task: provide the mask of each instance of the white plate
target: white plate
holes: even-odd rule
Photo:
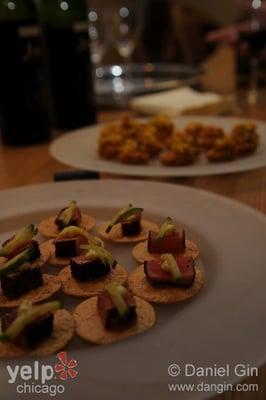
[[[114,161],[105,160],[100,157],[97,152],[99,132],[100,132],[102,125],[96,125],[92,127],[84,128],[62,136],[57,139],[51,144],[50,151],[52,156],[61,162],[74,167],[81,169],[91,170],[113,174],[121,174],[131,176],[177,177],[180,176],[194,176],[220,174],[225,174],[255,169],[266,165],[266,123],[258,121],[253,121],[257,124],[261,142],[260,146],[254,155],[229,162],[214,164],[207,162],[203,157],[193,165],[181,167],[166,167],[161,165],[158,160],[154,161],[147,165],[137,166],[127,165]],[[192,117],[180,117],[175,120],[176,126],[182,128],[192,121],[197,121],[206,124],[212,124],[220,126],[228,133],[232,126],[240,122],[250,122],[250,120],[231,118],[190,116]]]
[[[116,209],[130,202],[144,207],[146,215],[157,222],[161,221],[166,215],[170,215],[186,229],[188,237],[198,243],[201,254],[199,264],[206,272],[206,285],[200,294],[191,301],[181,305],[161,306],[156,308],[158,319],[156,326],[146,333],[113,345],[97,347],[89,346],[79,340],[75,339],[69,350],[70,356],[77,359],[79,375],[77,381],[67,382],[64,399],[72,399],[74,390],[81,400],[89,397],[94,400],[117,399],[142,400],[146,399],[163,400],[176,398],[183,399],[204,399],[214,394],[201,392],[168,393],[168,383],[224,382],[231,383],[241,379],[232,373],[227,378],[223,377],[217,378],[185,377],[183,373],[177,378],[168,377],[167,371],[169,364],[175,362],[183,368],[184,363],[192,363],[196,366],[222,366],[243,363],[258,367],[266,361],[265,339],[266,323],[265,290],[266,283],[265,252],[266,220],[263,215],[247,207],[222,197],[210,193],[175,185],[130,181],[107,181],[48,184],[8,190],[0,192],[0,241],[4,240],[9,234],[29,222],[37,223],[46,216],[52,215],[70,199],[77,199],[79,204],[97,218],[98,223],[110,217]],[[0,374],[1,386],[1,394],[5,400],[14,399],[15,387],[7,382],[6,362],[2,361]],[[134,265],[129,253],[132,246],[112,245],[108,246],[130,270]],[[45,359],[45,363],[55,365],[55,357]],[[77,302],[67,300],[66,305],[72,308]]]

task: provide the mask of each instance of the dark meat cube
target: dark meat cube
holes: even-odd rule
[[[28,292],[39,287],[43,285],[43,279],[41,271],[38,267],[27,267],[27,268],[19,270],[2,277],[1,280],[1,287],[4,295],[11,299],[16,299]]]
[[[102,277],[106,275],[110,272],[110,266],[106,266],[99,258],[89,260],[84,256],[79,256],[70,260],[71,272],[72,276],[79,281],[84,281],[89,280],[94,278],[98,278]]]
[[[37,259],[40,258],[41,254],[39,247],[39,245],[37,241],[36,240],[32,240],[30,244],[34,249],[34,251],[29,261],[32,262],[33,262]]]
[[[68,238],[66,239],[59,239],[55,241],[55,251],[56,257],[74,257],[78,255],[77,242],[75,238]]]
[[[14,339],[14,343],[19,346],[29,348],[35,347],[37,345],[43,340],[50,336],[52,332],[53,328],[53,321],[54,317],[53,313],[47,313],[41,316],[40,316],[27,325],[19,335]],[[2,328],[3,333],[17,317],[17,310],[13,310],[1,316]]]
[[[121,317],[113,303],[111,297],[107,291],[105,291],[98,295],[97,302],[97,306],[99,314],[101,318],[106,329],[113,329],[125,326],[135,322],[137,317],[136,310],[136,305],[134,297],[130,291],[128,290],[125,300],[128,306],[128,310],[123,317]]]
[[[59,213],[55,220],[55,224],[57,225],[59,230],[61,230],[68,226],[72,225],[73,226],[79,226],[82,218],[80,210],[77,206],[75,209],[71,219],[68,224],[69,225],[65,225],[64,221],[61,218],[62,214],[66,209],[68,207],[64,207]]]
[[[122,229],[122,235],[125,236],[133,236],[138,235],[141,231],[141,215],[137,215],[121,223]]]

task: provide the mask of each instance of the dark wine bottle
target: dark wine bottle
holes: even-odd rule
[[[266,86],[266,68],[265,70],[266,62],[266,29],[260,29],[252,32],[241,33],[239,40],[237,44],[236,53],[236,61],[238,84],[239,89],[248,89],[252,83],[252,78],[257,80],[257,85],[261,88]]]
[[[0,0],[0,52],[1,56],[0,65],[0,104],[1,126],[2,139],[4,143],[11,145],[25,145],[38,143],[46,141],[51,137],[51,118],[48,80],[45,74],[45,60],[42,48],[43,42],[40,27],[38,23],[38,15],[33,0],[11,0],[13,1]]]
[[[40,14],[46,42],[54,100],[57,128],[65,130],[73,129],[95,123],[96,119],[95,103],[90,58],[87,9],[85,0],[40,0]]]

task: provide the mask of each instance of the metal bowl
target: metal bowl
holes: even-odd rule
[[[114,102],[118,103],[139,95],[168,90],[187,85],[194,85],[198,84],[204,71],[199,68],[180,64],[146,63],[147,64],[112,65],[108,65],[97,67],[95,71],[95,91],[98,104],[102,105]]]

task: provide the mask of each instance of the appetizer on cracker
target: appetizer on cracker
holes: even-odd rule
[[[0,338],[0,357],[16,357],[25,355],[44,356],[57,352],[67,345],[73,335],[73,321],[68,311],[61,309],[61,303],[57,301],[48,302],[39,305],[35,305],[26,301],[21,304],[18,308],[7,312],[1,316],[1,322],[2,330]]]
[[[89,232],[95,225],[95,219],[87,214],[82,213],[78,206],[76,201],[71,201],[69,205],[60,210],[57,216],[46,219],[41,222],[38,227],[41,234],[47,237],[55,238],[65,228],[71,226],[75,226],[80,227]]]
[[[147,261],[142,265],[133,270],[129,276],[128,285],[133,294],[151,302],[158,303],[173,303],[183,301],[191,298],[197,294],[202,288],[204,283],[204,279],[202,271],[195,267],[193,258],[185,256],[174,256],[169,253],[161,255],[160,259]]]
[[[149,231],[148,240],[140,243],[135,246],[132,252],[132,254],[136,261],[142,263],[149,260],[155,259],[160,257],[160,254],[167,253],[188,255],[193,257],[194,259],[198,257],[199,253],[197,245],[190,241],[185,239],[185,230],[178,230],[176,226],[172,221],[171,217],[167,217],[165,221],[160,225],[159,230],[153,231]]]
[[[2,247],[0,250],[0,255],[1,259],[0,266],[8,260],[13,258],[25,250],[30,249],[31,256],[27,261],[36,265],[41,266],[45,264],[49,260],[50,254],[49,250],[46,245],[37,243],[39,242],[33,238],[38,234],[38,229],[32,224],[30,224],[5,241],[2,245]]]
[[[151,328],[154,324],[156,319],[155,312],[152,306],[146,301],[134,296],[130,290],[120,284],[112,283],[102,292],[96,297],[91,298],[78,305],[73,314],[76,332],[80,337],[89,342],[95,344],[105,344],[115,342],[140,333]]]
[[[43,274],[39,266],[31,262],[31,260],[35,250],[35,246],[30,246],[3,264],[0,268],[0,280],[1,284],[0,297],[0,308],[9,307],[16,307],[24,300],[29,300],[33,302],[39,302],[50,297],[60,290],[61,284],[58,277],[46,274]]]
[[[100,292],[105,289],[108,284],[113,281],[123,284],[126,282],[128,274],[125,268],[118,264],[114,257],[105,249],[103,247],[92,245],[84,245],[80,247],[85,251],[85,253],[77,257],[70,259],[70,265],[62,270],[59,275],[62,283],[64,293],[70,295],[80,297],[88,297],[97,295]]]
[[[62,230],[54,240],[50,240],[46,242],[51,254],[50,261],[51,265],[64,266],[69,265],[70,261],[70,258],[76,257],[80,255],[84,252],[81,247],[83,245],[92,244],[98,246],[103,246],[102,241],[92,235],[84,229],[76,226],[68,226]]]
[[[141,241],[147,239],[148,233],[150,229],[157,230],[157,226],[151,222],[142,218],[143,208],[135,207],[131,204],[129,204],[128,207],[122,209],[114,216],[112,220],[104,224],[99,227],[98,231],[101,237],[108,240],[115,242],[120,242],[125,243],[136,242]]]

